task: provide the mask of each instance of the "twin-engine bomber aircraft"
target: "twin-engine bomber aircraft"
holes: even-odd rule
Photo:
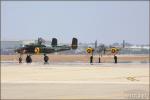
[[[44,41],[42,38],[38,38],[38,43],[34,44],[25,45],[24,47],[19,48],[15,50],[16,53],[25,54],[36,54],[47,53],[51,53],[63,51],[69,50],[73,49],[73,50],[77,49],[78,45],[78,41],[77,38],[73,38],[72,40],[72,44],[70,45],[64,45],[58,46],[57,43],[57,39],[55,38],[52,39],[51,46],[46,46],[42,44]]]
[[[107,53],[114,54],[115,55],[121,50],[125,48],[125,41],[123,40],[122,46],[118,47],[114,47],[110,46],[109,47],[104,45],[105,44],[102,44],[98,46],[97,45],[97,41],[95,41],[95,47],[94,48],[90,47],[89,46],[86,50],[86,52],[93,55],[93,51],[94,52],[100,53],[98,54],[102,56],[103,53],[105,55]]]

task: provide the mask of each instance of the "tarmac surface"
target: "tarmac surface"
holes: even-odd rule
[[[92,65],[85,63],[53,63],[47,64],[39,63],[25,64],[27,63],[19,64],[13,62],[2,62],[1,67],[1,95],[2,99],[149,99],[149,63],[120,63],[116,64],[112,63],[102,63],[100,64],[96,63]]]

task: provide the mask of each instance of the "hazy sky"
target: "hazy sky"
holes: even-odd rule
[[[135,44],[149,44],[149,1],[19,1],[2,1],[1,5],[1,40],[26,40],[37,39],[38,37],[42,37],[47,40],[49,40],[53,37],[59,38],[59,42],[63,42],[65,43],[70,42],[72,37],[77,37],[79,40],[79,42],[93,42],[97,39],[99,43],[105,43],[107,44],[117,42],[122,42],[122,40],[126,40],[128,42]]]

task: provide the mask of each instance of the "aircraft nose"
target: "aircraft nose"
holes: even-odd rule
[[[16,49],[15,52],[18,53],[19,53],[19,49]]]
[[[21,53],[21,49],[16,49],[15,52],[17,53]]]

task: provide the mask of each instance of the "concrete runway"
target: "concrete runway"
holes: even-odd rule
[[[106,83],[59,83],[55,82],[57,83],[2,83],[2,98],[9,99],[148,99],[149,92],[148,88],[148,84],[132,84]]]
[[[1,95],[2,99],[148,99],[149,97],[149,64],[101,64],[91,65],[85,64],[79,65],[81,64],[76,64],[71,66],[67,64],[62,65],[58,64],[47,65],[33,64],[16,64],[10,65],[12,64],[2,64],[1,69]]]

